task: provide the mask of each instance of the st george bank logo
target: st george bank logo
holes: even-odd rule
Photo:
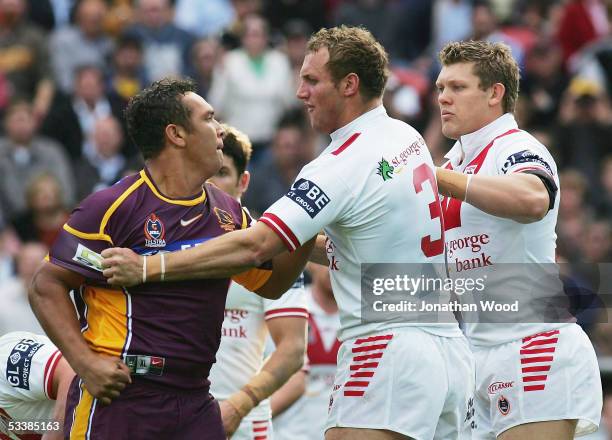
[[[495,394],[500,391],[505,389],[512,388],[514,385],[514,381],[510,381],[512,382],[495,382],[489,385],[488,389],[488,393],[491,394]]]

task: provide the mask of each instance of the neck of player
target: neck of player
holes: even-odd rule
[[[200,195],[202,191],[202,186],[210,176],[203,176],[202,171],[194,169],[179,158],[173,155],[164,155],[163,152],[157,158],[146,161],[147,168],[155,184],[161,193],[167,197],[172,198],[186,198]]]

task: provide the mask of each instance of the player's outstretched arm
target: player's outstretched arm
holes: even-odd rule
[[[276,348],[262,367],[261,371],[257,374],[240,390],[221,403],[221,409],[226,432],[229,436],[235,431],[244,417],[263,400],[269,397],[290,379],[292,375],[302,367],[306,348],[306,335],[307,319],[295,317],[280,317],[266,321],[267,325]]]
[[[266,281],[255,288],[251,285],[244,286],[267,298],[277,298],[289,288],[302,271],[314,244],[314,239],[306,243],[291,254],[287,253],[284,243],[269,227],[262,223],[256,223],[252,228],[228,233],[195,247],[177,252],[155,255],[144,258],[125,248],[117,248],[105,249],[102,253],[103,274],[111,285],[129,286],[152,281],[165,281],[230,277],[262,265],[273,258],[273,273]]]
[[[462,200],[487,213],[494,216],[511,219],[521,223],[532,223],[540,220],[547,214],[550,204],[549,193],[541,179],[533,174],[519,173],[500,176],[470,175],[468,183],[468,175],[454,171],[437,167],[436,172],[439,192],[444,195]]]
[[[126,384],[131,381],[127,367],[117,358],[97,354],[91,350],[82,336],[78,320],[72,303],[69,297],[69,291],[79,287],[83,282],[82,276],[61,267],[45,261],[39,268],[34,276],[29,292],[30,305],[46,333],[59,349],[75,371],[83,380],[90,393],[104,404],[109,404],[113,398],[117,397]]]

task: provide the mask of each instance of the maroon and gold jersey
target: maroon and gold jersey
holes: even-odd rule
[[[207,378],[219,345],[229,279],[213,279],[146,284],[128,288],[118,289],[107,284],[101,272],[101,250],[112,247],[127,247],[142,255],[186,249],[230,231],[247,227],[251,220],[239,203],[211,184],[205,184],[202,193],[191,199],[170,199],[159,192],[146,169],[137,174],[127,177],[111,187],[93,194],[84,200],[73,212],[50,251],[49,261],[84,276],[86,280],[75,295],[83,335],[91,348],[97,352],[122,357],[133,373],[155,382],[183,388],[206,387],[209,383]],[[253,291],[265,283],[271,272],[266,268],[257,268],[237,276],[233,279]]]

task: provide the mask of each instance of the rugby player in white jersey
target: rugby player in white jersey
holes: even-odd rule
[[[321,30],[311,37],[301,71],[297,95],[305,104],[313,128],[331,136],[331,143],[317,158],[303,168],[288,193],[269,208],[257,224],[247,230],[233,232],[189,250],[170,254],[162,264],[161,257],[151,256],[145,269],[142,258],[126,249],[108,249],[104,251],[104,274],[113,285],[139,284],[146,269],[146,279],[152,281],[219,276],[244,270],[287,250],[293,251],[323,230],[329,239],[328,254],[332,285],[340,312],[342,346],[339,351],[337,372],[332,394],[326,434],[327,440],[432,439],[461,439],[468,435],[466,416],[473,387],[472,357],[467,343],[452,316],[442,323],[436,314],[417,321],[407,314],[404,321],[391,321],[388,315],[375,319],[362,318],[361,299],[361,264],[366,263],[445,263],[441,211],[431,156],[421,136],[409,125],[389,117],[382,105],[382,96],[388,75],[388,58],[384,49],[366,29],[341,26]],[[270,379],[248,387],[255,398],[270,386]]]
[[[329,405],[329,398],[335,375],[337,358],[340,342],[337,338],[340,327],[338,308],[334,298],[328,269],[321,265],[310,263],[307,268],[313,282],[306,287],[309,313],[308,346],[307,344],[308,366],[306,377],[306,389],[302,396],[281,414],[275,415],[273,420],[275,440],[307,440],[323,438],[326,417]],[[278,395],[274,394],[271,399],[273,403]]]
[[[265,299],[247,290],[237,283],[232,283],[227,295],[221,342],[210,376],[211,392],[220,403],[221,413],[226,434],[233,439],[244,440],[272,440],[272,434],[270,402],[267,395],[257,406],[241,389],[253,379],[257,382],[260,374],[270,374],[276,378],[275,384],[282,385],[302,367],[306,345],[306,330],[308,315],[302,277],[278,300]],[[247,136],[230,126],[222,125],[224,131],[223,166],[209,181],[227,193],[239,200],[248,187],[250,175],[246,170],[251,154],[251,144]],[[276,347],[264,364],[264,346],[269,333]]]
[[[448,161],[437,173],[440,192],[446,196],[443,203],[449,266],[456,276],[468,276],[473,272],[490,277],[483,294],[498,300],[516,298],[527,292],[530,300],[545,299],[554,293],[547,288],[534,287],[528,274],[544,275],[547,267],[555,267],[556,225],[559,200],[559,181],[555,162],[547,149],[530,134],[519,129],[513,115],[519,84],[519,69],[507,45],[470,41],[449,43],[440,53],[442,68],[436,83],[444,135],[457,141],[446,157]],[[514,319],[521,316],[518,311],[507,311],[506,316],[483,315],[476,322],[466,317],[465,330],[473,349],[476,363],[475,438],[508,440],[541,439],[565,440],[597,429],[602,406],[602,390],[595,352],[586,334],[573,322],[548,322]],[[521,263],[517,267],[506,263]]]
[[[0,337],[0,440],[63,440],[63,426],[66,397],[70,383],[75,376],[72,369],[59,351],[46,336],[25,332],[11,332]]]

